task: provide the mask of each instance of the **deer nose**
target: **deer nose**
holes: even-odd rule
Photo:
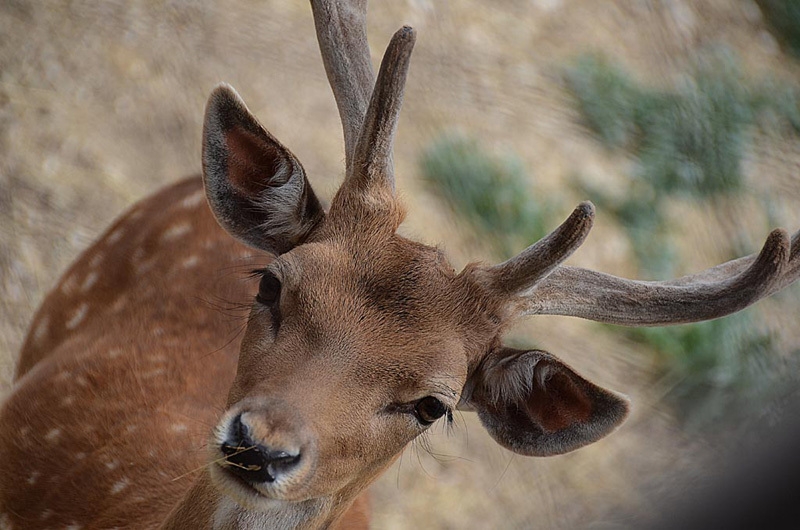
[[[227,469],[241,478],[251,483],[272,483],[283,474],[291,471],[299,462],[301,458],[300,450],[291,450],[287,448],[279,448],[269,447],[253,440],[250,433],[250,429],[239,413],[232,421],[230,425],[227,438],[220,446],[222,453],[226,455]]]

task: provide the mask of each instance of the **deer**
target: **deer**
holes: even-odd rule
[[[35,314],[19,356],[14,386],[0,409],[0,529],[73,528],[368,528],[370,509],[367,487],[397,459],[407,445],[437,422],[451,422],[455,410],[473,411],[498,445],[524,456],[551,456],[573,451],[609,435],[625,420],[631,406],[626,396],[597,386],[548,351],[504,346],[503,334],[516,320],[529,315],[560,315],[628,326],[654,326],[701,321],[729,315],[789,286],[800,276],[800,233],[773,230],[758,253],[670,281],[639,281],[563,264],[587,238],[596,214],[591,202],[580,203],[559,227],[514,257],[496,265],[474,263],[455,271],[441,250],[398,235],[405,213],[395,191],[392,149],[416,32],[404,26],[393,35],[375,76],[366,36],[366,0],[311,0],[311,8],[322,59],[343,126],[345,178],[327,209],[313,190],[299,160],[259,122],[233,88],[223,83],[212,91],[205,112],[202,139],[202,175],[175,183],[138,202],[122,215],[66,271]],[[245,333],[230,339],[231,324],[210,300],[226,300],[247,310]],[[253,281],[224,271],[240,270],[244,261],[256,263]]]

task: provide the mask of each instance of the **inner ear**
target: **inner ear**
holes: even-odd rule
[[[613,431],[627,416],[629,407],[627,399],[594,384],[581,376],[553,355],[543,351],[500,348],[487,356],[476,370],[471,374],[464,391],[464,399],[467,405],[477,411],[482,423],[498,443],[515,452],[530,456],[549,456],[571,451],[598,440]]]
[[[227,163],[228,177],[232,185],[237,191],[246,196],[256,197],[270,187],[277,187],[285,184],[292,175],[297,172],[303,172],[302,167],[293,167],[296,160],[290,152],[278,144],[276,140],[264,141],[264,138],[239,124],[234,124],[225,133],[224,139],[227,150]]]
[[[592,402],[584,388],[574,376],[560,367],[552,365],[549,360],[540,360],[535,366],[534,381],[529,395],[524,401],[529,417],[534,419],[546,432],[556,432],[561,431],[576,423],[585,422],[591,418],[593,407]]]
[[[274,253],[281,254],[302,243],[319,223],[325,214],[308,181],[299,160],[264,128],[249,111],[237,93],[228,85],[220,85],[210,96],[206,111],[203,134],[203,178],[209,204],[220,225],[235,237],[254,247]]]

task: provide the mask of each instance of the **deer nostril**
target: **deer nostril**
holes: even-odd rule
[[[239,415],[233,419],[229,428],[227,439],[221,444],[220,448],[225,457],[226,467],[235,474],[251,483],[274,482],[280,475],[289,471],[299,463],[302,454],[280,449],[275,449],[256,442],[251,438],[250,431]]]
[[[249,430],[242,422],[241,414],[238,414],[233,420],[230,427],[230,436],[232,440],[236,442],[237,446],[245,445],[250,441]]]
[[[266,469],[268,476],[276,478],[280,475],[289,471],[298,464],[300,458],[300,454],[290,454],[284,451],[275,451],[266,454],[267,458],[267,462]]]

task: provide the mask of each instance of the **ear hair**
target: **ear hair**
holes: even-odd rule
[[[222,84],[211,93],[206,111],[203,134],[203,176],[208,201],[217,220],[231,235],[254,247],[280,254],[303,242],[324,217],[324,212],[307,179],[301,164],[291,152],[261,126],[232,87]]]
[[[519,350],[501,348],[488,355],[469,377],[461,399],[477,411],[481,422],[498,443],[515,452],[530,456],[546,456],[565,453],[593,442],[611,433],[627,417],[629,405],[626,398],[601,388],[580,376],[564,363],[547,352],[536,350]]]
[[[515,352],[502,357],[487,356],[483,363],[483,390],[490,401],[495,404],[503,402],[511,402],[525,399],[532,391],[535,385],[543,387],[553,370],[546,364],[537,362],[519,362],[521,356],[527,355],[546,354],[546,352],[536,350]]]

